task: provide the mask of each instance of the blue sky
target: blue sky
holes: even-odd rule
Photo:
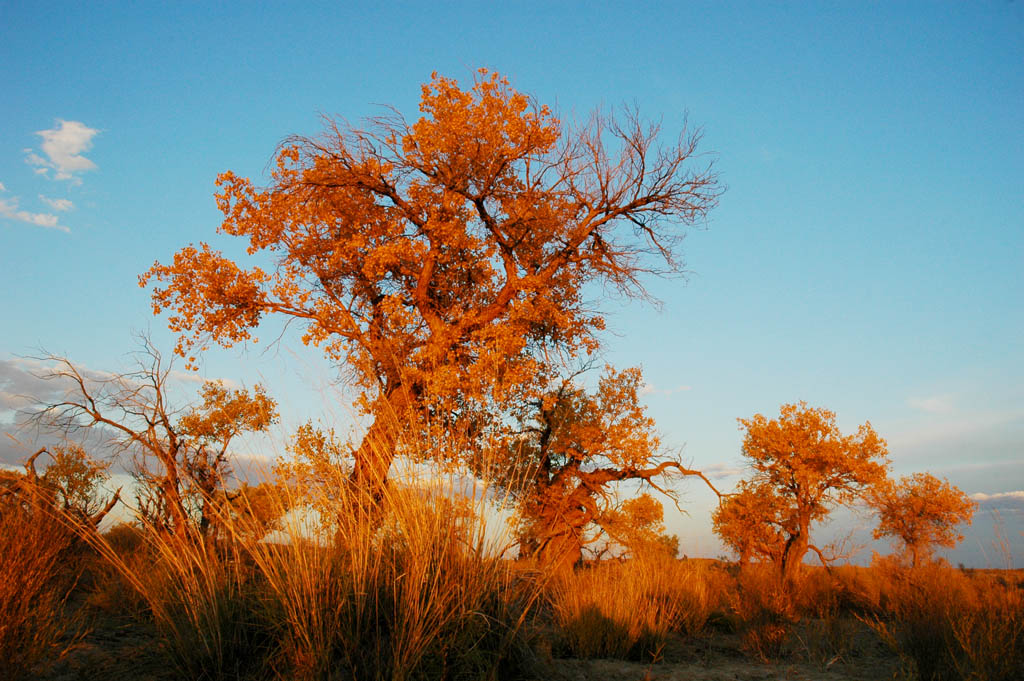
[[[646,400],[665,437],[696,466],[726,472],[741,465],[736,417],[776,413],[781,403],[802,400],[835,410],[845,430],[869,420],[888,442],[895,473],[928,470],[983,498],[974,529],[951,560],[984,565],[990,552],[993,508],[1000,512],[1021,563],[1024,550],[1024,216],[1024,8],[1021,2],[966,3],[512,3],[502,9],[486,3],[435,3],[266,5],[119,3],[0,3],[0,283],[3,287],[0,394],[9,408],[23,357],[41,346],[99,370],[122,367],[134,330],[151,329],[159,346],[169,349],[173,340],[135,282],[139,273],[187,243],[205,239],[234,253],[240,246],[215,235],[214,177],[225,170],[261,179],[277,143],[287,135],[318,133],[321,113],[357,121],[386,103],[414,116],[420,88],[434,70],[466,82],[478,66],[497,70],[569,120],[604,105],[634,104],[674,135],[686,118],[704,131],[702,149],[713,154],[727,190],[703,229],[691,231],[683,245],[689,280],[651,280],[661,311],[612,299],[605,358],[618,366],[642,365],[651,384]],[[209,352],[201,373],[249,384],[264,379],[283,403],[281,437],[307,417],[347,422],[349,411],[328,364],[288,335],[277,348]],[[690,484],[683,489],[690,519],[670,518],[690,556],[721,553],[709,531],[707,493]],[[17,447],[5,438],[3,456],[16,459]]]

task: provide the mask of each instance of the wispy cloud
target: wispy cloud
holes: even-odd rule
[[[54,229],[66,232],[70,232],[69,228],[59,224],[59,219],[57,215],[50,213],[34,213],[19,209],[17,197],[10,199],[0,199],[0,217],[36,226],[50,229]]]
[[[176,380],[183,383],[202,384],[209,382],[219,383],[224,387],[231,390],[236,390],[242,388],[238,382],[231,379],[221,378],[210,379],[191,371],[175,370],[169,372],[169,378]]]
[[[687,385],[679,385],[673,388],[661,389],[663,388],[658,388],[653,384],[649,383],[645,383],[639,391],[639,396],[658,395],[670,396],[677,393],[692,390],[691,386]]]
[[[49,169],[55,171],[53,179],[79,181],[75,174],[96,169],[96,164],[82,154],[92,148],[92,139],[100,130],[91,128],[78,121],[69,121],[57,119],[55,128],[36,132],[42,139],[41,148],[45,158],[31,149],[26,149],[26,162],[35,167],[38,174],[48,175]]]
[[[64,212],[72,210],[75,206],[71,200],[62,198],[50,198],[40,194],[39,199],[48,205],[53,209],[60,212]]]
[[[702,468],[701,471],[709,478],[713,480],[718,480],[742,476],[746,470],[742,467],[723,463],[717,463]]]
[[[0,183],[0,191],[6,191],[6,189],[5,185],[1,182]]]
[[[913,408],[930,413],[937,414],[947,414],[953,412],[954,408],[952,395],[946,394],[926,397],[913,398],[908,399],[908,404]]]

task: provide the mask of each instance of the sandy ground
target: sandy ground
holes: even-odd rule
[[[565,659],[553,660],[558,681],[640,681],[771,681],[794,680],[849,681],[875,681],[892,678],[899,665],[897,657],[863,626],[854,621],[846,622],[848,634],[839,644],[843,649],[840,654],[825,654],[812,640],[815,623],[809,622],[794,629],[780,658],[766,663],[753,658],[742,650],[739,637],[734,634],[717,633],[696,638],[670,640],[662,654],[663,659],[653,665],[617,660],[585,660]]]
[[[577,659],[555,658],[542,652],[535,678],[547,681],[778,681],[786,680],[829,681],[875,681],[892,678],[899,665],[898,659],[862,624],[852,620],[844,622],[843,636],[828,643],[815,636],[815,622],[807,621],[793,629],[782,655],[776,660],[762,663],[742,650],[740,637],[735,634],[720,632],[690,638],[674,637],[669,640],[656,663],[645,663],[606,659]],[[154,633],[108,619],[97,623],[79,647],[45,677],[45,681],[170,681],[178,678],[157,653]],[[834,655],[836,644],[842,649]]]

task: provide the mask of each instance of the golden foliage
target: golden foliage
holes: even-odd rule
[[[622,538],[630,536],[623,526],[628,517],[650,527],[655,509],[646,501],[636,501],[631,513],[616,512],[613,497],[615,484],[633,480],[673,497],[662,485],[671,474],[700,475],[683,467],[676,459],[663,453],[652,420],[638,400],[643,381],[639,368],[618,371],[607,365],[595,392],[589,392],[575,382],[579,375],[566,378],[541,398],[525,403],[519,413],[521,429],[512,444],[514,468],[508,468],[507,460],[497,459],[497,468],[486,472],[504,483],[513,472],[528,472],[513,478],[519,484],[510,490],[520,503],[522,547],[525,553],[540,555],[545,562],[569,567],[580,560],[582,548],[596,538],[594,526],[616,525]],[[638,538],[643,528],[639,524],[632,529]]]
[[[741,481],[736,492],[725,497],[712,514],[713,529],[725,545],[737,553],[741,564],[747,564],[753,557],[778,564],[784,550],[786,537],[781,529],[782,500],[767,485]]]
[[[738,419],[745,432],[743,453],[752,469],[752,478],[741,487],[739,505],[718,512],[714,529],[734,548],[754,550],[773,557],[787,581],[794,579],[804,556],[809,549],[821,552],[808,541],[812,522],[823,520],[836,505],[847,504],[885,478],[888,464],[886,444],[867,423],[860,426],[855,434],[843,435],[836,424],[835,414],[827,409],[810,407],[804,402],[782,405],[779,418],[769,419],[759,413],[750,419]],[[751,512],[762,513],[761,520],[771,526],[771,530],[760,527],[751,517]]]
[[[655,146],[659,131],[629,113],[622,122],[597,116],[578,128],[564,127],[548,108],[512,88],[501,76],[481,69],[470,89],[437,74],[422,88],[421,117],[411,125],[398,112],[368,121],[360,128],[329,121],[320,139],[291,138],[279,149],[269,188],[226,171],[218,179],[221,232],[247,239],[250,256],[262,251],[276,259],[273,269],[245,268],[203,243],[180,249],[169,264],[156,263],[140,277],[140,285],[158,284],[152,291],[154,312],[170,311],[169,327],[180,334],[177,351],[195,364],[194,350],[214,341],[225,346],[248,340],[264,316],[275,315],[304,323],[304,342],[321,346],[329,358],[341,362],[364,391],[363,405],[377,420],[357,454],[354,475],[372,486],[384,483],[398,427],[417,422],[406,415],[433,403],[442,414],[505,405],[521,399],[523,387],[543,385],[548,358],[594,351],[604,318],[586,305],[580,292],[585,283],[602,282],[630,295],[645,295],[638,278],[644,272],[676,272],[680,228],[700,220],[715,203],[721,189],[711,168],[687,169],[699,137],[692,134],[662,148]]]
[[[977,504],[958,488],[927,473],[916,473],[896,481],[886,480],[878,484],[869,495],[869,501],[879,514],[879,525],[873,533],[876,539],[888,536],[893,537],[901,542],[909,554],[913,566],[929,557],[933,545],[952,548],[964,538],[957,530],[959,524],[970,524]]]

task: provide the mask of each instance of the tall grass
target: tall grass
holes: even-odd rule
[[[3,678],[15,681],[22,678],[30,678],[42,663],[60,657],[68,651],[74,642],[68,638],[74,626],[65,606],[77,574],[77,562],[71,554],[73,549],[72,535],[55,519],[43,512],[32,512],[12,504],[0,508],[0,656]]]
[[[438,489],[408,480],[390,487],[376,512],[368,513],[342,487],[326,499],[309,499],[310,490],[284,490],[301,498],[280,498],[281,510],[292,508],[279,532],[264,539],[236,516],[221,518],[224,539],[216,542],[177,538],[148,529],[144,548],[153,558],[148,565],[131,560],[101,540],[98,548],[147,603],[169,659],[183,677],[198,679],[242,678],[341,679],[495,678],[526,663],[525,624],[537,599],[537,588],[498,556],[498,541],[487,530],[481,492],[464,498],[463,509],[455,505],[454,480]]]
[[[1024,595],[1020,584],[983,573],[970,576],[942,565],[907,568],[880,560],[872,569],[885,581],[885,607],[881,613],[865,616],[864,621],[898,654],[915,677],[927,681],[965,680],[970,681],[998,681],[1024,678]]]
[[[551,584],[549,598],[555,624],[565,652],[578,657],[611,657],[640,660],[658,660],[670,634],[674,632],[696,635],[702,632],[711,613],[721,605],[725,582],[700,563],[662,558],[642,558],[628,562],[602,564],[560,577]]]

